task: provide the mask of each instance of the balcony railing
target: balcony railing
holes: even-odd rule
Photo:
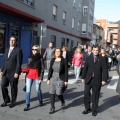
[[[34,8],[35,6],[35,0],[16,0],[23,3],[29,6]]]

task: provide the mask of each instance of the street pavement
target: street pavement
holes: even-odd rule
[[[49,87],[46,84],[47,76],[47,72],[45,72],[45,75],[44,80],[41,87],[43,94],[43,98],[44,106],[42,107],[39,106],[39,102],[38,101],[37,96],[34,85],[33,85],[31,93],[31,103],[30,110],[25,112],[23,110],[25,106],[25,92],[22,90],[25,84],[24,77],[25,79],[25,74],[21,74],[18,86],[18,94],[17,103],[15,107],[13,108],[9,108],[8,106],[3,108],[0,107],[0,120],[120,120],[120,100],[118,99],[118,95],[115,90],[117,84],[118,78],[118,76],[116,72],[116,68],[112,66],[112,70],[110,72],[109,77],[108,84],[102,87],[100,94],[99,107],[98,111],[98,115],[95,117],[92,116],[92,113],[86,114],[88,115],[83,115],[82,112],[84,109],[84,103],[83,105],[84,100],[83,89],[84,91],[84,86],[79,80],[78,84],[75,83],[76,81],[74,77],[74,73],[73,69],[70,69],[69,72],[69,82],[68,89],[66,90],[64,95],[65,99],[65,109],[63,110],[60,108],[61,104],[58,98],[56,96],[55,108],[56,112],[55,113],[51,115],[49,114],[50,106],[50,98],[48,91],[49,91]],[[0,92],[0,104],[4,103],[3,102],[1,90]]]

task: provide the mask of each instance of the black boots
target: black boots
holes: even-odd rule
[[[53,114],[55,111],[55,107],[51,107],[50,110],[49,114]]]
[[[25,106],[24,111],[28,111],[30,106],[30,104],[26,104],[26,108]]]
[[[61,108],[64,109],[65,107],[65,102],[63,103],[61,103]]]
[[[39,101],[41,102],[39,104],[41,108],[43,105],[43,101]]]

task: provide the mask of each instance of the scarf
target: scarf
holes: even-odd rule
[[[31,56],[31,60],[29,65],[27,66],[30,68],[37,69],[35,68],[40,68],[41,64],[40,59],[42,58],[40,54],[41,53],[37,53],[37,54]]]

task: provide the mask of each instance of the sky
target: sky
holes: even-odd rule
[[[94,15],[96,19],[104,19],[102,18],[109,20],[107,21],[116,22],[119,20],[120,20],[120,0],[95,0],[95,10]]]

